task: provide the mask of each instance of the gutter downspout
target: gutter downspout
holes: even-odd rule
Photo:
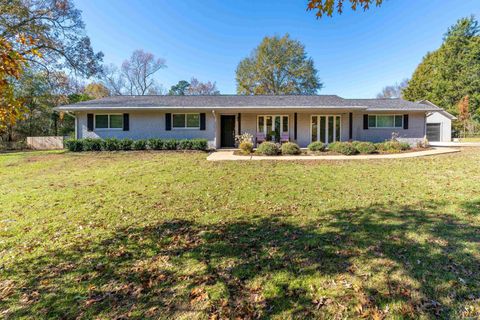
[[[424,130],[424,141],[426,141],[427,137],[427,118],[429,114],[429,112],[425,112]]]
[[[215,126],[214,131],[215,132],[214,137],[214,144],[216,150],[218,148],[217,143],[217,137],[218,133],[217,126],[217,119],[216,114],[214,109],[212,109],[212,114],[214,118],[214,122]]]
[[[79,135],[77,134],[79,134],[78,127],[78,120],[77,113],[73,113],[73,114],[75,118],[75,138],[78,139],[79,139]]]

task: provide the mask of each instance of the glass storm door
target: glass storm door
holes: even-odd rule
[[[341,140],[341,116],[337,115],[328,115],[322,116],[318,115],[314,115],[311,119],[311,142],[319,141],[327,144],[330,143]]]
[[[289,133],[289,120],[288,115],[262,115],[257,117],[257,131],[265,134],[266,135],[270,134],[273,132],[278,135],[281,133]]]

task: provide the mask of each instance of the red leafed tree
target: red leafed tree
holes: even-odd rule
[[[462,125],[463,127],[463,136],[465,137],[467,129],[468,124],[470,119],[469,102],[469,96],[467,95],[461,99],[458,105],[458,110],[459,114],[458,119]]]

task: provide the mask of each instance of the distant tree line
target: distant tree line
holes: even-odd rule
[[[386,86],[378,96],[388,98],[403,98],[411,101],[428,100],[458,117],[458,121],[454,124],[457,131],[466,134],[472,134],[480,132],[480,27],[477,19],[472,16],[459,19],[456,24],[450,27],[444,36],[442,45],[436,50],[426,54],[414,72],[411,78],[393,86]]]

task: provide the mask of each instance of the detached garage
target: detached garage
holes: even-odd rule
[[[439,111],[429,112],[426,116],[426,130],[425,134],[429,142],[451,142],[452,138],[451,136],[452,132],[452,120],[456,120],[456,117],[440,108],[431,102],[427,100],[423,100],[416,102],[423,104],[438,108],[439,108]]]
[[[450,142],[452,129],[451,122],[457,118],[445,111],[440,111],[438,112],[434,112],[427,114],[426,122],[426,135],[427,139],[431,142]]]

